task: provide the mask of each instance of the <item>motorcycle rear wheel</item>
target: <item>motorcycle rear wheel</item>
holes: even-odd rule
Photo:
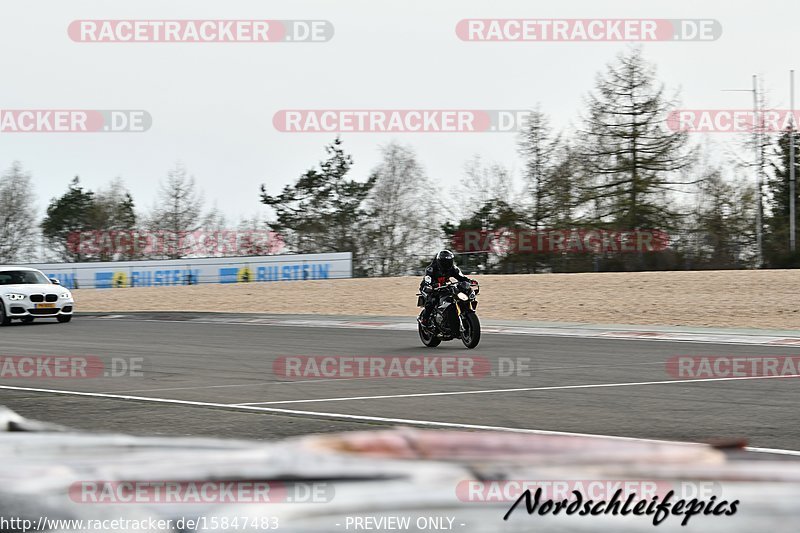
[[[479,343],[481,334],[480,321],[475,313],[469,313],[464,317],[465,319],[464,330],[462,334],[461,339],[466,348],[471,349],[475,348]]]
[[[418,324],[418,330],[420,338],[422,342],[426,347],[433,348],[437,347],[441,342],[441,338],[434,333],[424,329],[421,324]]]

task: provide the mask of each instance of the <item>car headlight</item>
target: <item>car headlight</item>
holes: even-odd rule
[[[72,297],[70,292],[65,292],[61,294],[61,298],[68,299]]]
[[[7,294],[8,299],[14,301],[23,300],[26,296],[22,294],[18,294],[12,293],[11,294]]]
[[[468,296],[465,294],[461,292],[459,292],[457,296],[458,296],[459,299],[463,301],[467,301],[468,300]]]

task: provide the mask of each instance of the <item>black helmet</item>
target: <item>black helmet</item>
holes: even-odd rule
[[[454,255],[451,251],[447,250],[441,250],[436,256],[436,261],[438,266],[440,270],[444,272],[448,271],[454,267]]]

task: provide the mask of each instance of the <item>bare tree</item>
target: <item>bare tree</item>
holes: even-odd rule
[[[135,205],[132,196],[121,178],[117,177],[110,182],[108,187],[99,189],[94,193],[94,202],[93,227],[104,230],[130,230],[136,227]]]
[[[489,202],[498,200],[510,205],[513,201],[514,191],[510,173],[505,167],[498,163],[484,163],[480,155],[476,155],[464,165],[464,181],[467,186],[461,185],[454,191],[453,196],[459,200],[461,205],[457,206],[457,217],[462,218],[468,216]]]
[[[33,189],[30,174],[24,172],[19,162],[14,162],[10,168],[0,178],[0,263],[7,263],[31,260],[31,255],[35,248],[37,230],[34,217],[35,210]]]
[[[412,149],[393,142],[382,148],[382,161],[373,172],[375,183],[366,201],[366,208],[369,215],[367,225],[363,234],[367,249],[364,258],[368,272],[373,275],[397,275],[407,273],[420,262],[420,255],[429,255],[440,243],[440,219],[434,198],[434,189]]]
[[[90,216],[86,218],[92,227],[100,232],[103,238],[108,238],[116,232],[133,232],[137,224],[137,219],[134,200],[121,178],[117,177],[110,182],[108,187],[99,189],[94,193]],[[116,246],[112,239],[108,250],[101,247],[98,259],[104,261],[131,259],[140,259],[141,255],[136,247]]]
[[[706,170],[697,185],[696,205],[688,222],[690,232],[685,247],[692,258],[694,268],[732,268],[744,266],[754,266],[756,257],[754,226],[756,214],[755,196],[756,192],[754,185],[741,178],[724,179],[720,169],[712,167]]]
[[[228,230],[228,225],[226,216],[217,208],[216,201],[210,211],[202,217],[202,235],[197,235],[192,241],[195,246],[194,251],[190,250],[191,255],[215,257],[220,257],[241,255],[236,248],[230,241],[236,235]]]
[[[255,214],[245,217],[240,217],[237,229],[239,233],[238,238],[238,242],[240,247],[241,255],[269,255],[278,254],[284,251],[284,243],[281,237],[275,232],[269,229],[268,219],[262,214]]]
[[[151,231],[160,232],[164,240],[164,252],[157,254],[172,259],[178,259],[184,257],[191,252],[191,247],[187,246],[186,240],[189,235],[202,227],[208,216],[203,214],[204,198],[201,192],[197,189],[194,176],[190,176],[184,166],[179,163],[167,173],[166,179],[161,182],[155,206],[150,215],[148,225]]]

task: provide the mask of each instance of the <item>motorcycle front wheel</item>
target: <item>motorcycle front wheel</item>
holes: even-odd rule
[[[441,342],[441,338],[434,333],[424,329],[421,324],[418,324],[418,330],[420,338],[422,342],[426,347],[433,348],[438,346]]]
[[[475,313],[468,313],[463,317],[464,323],[464,330],[461,339],[466,348],[471,349],[475,348],[479,344],[480,340],[481,332],[479,319]]]

